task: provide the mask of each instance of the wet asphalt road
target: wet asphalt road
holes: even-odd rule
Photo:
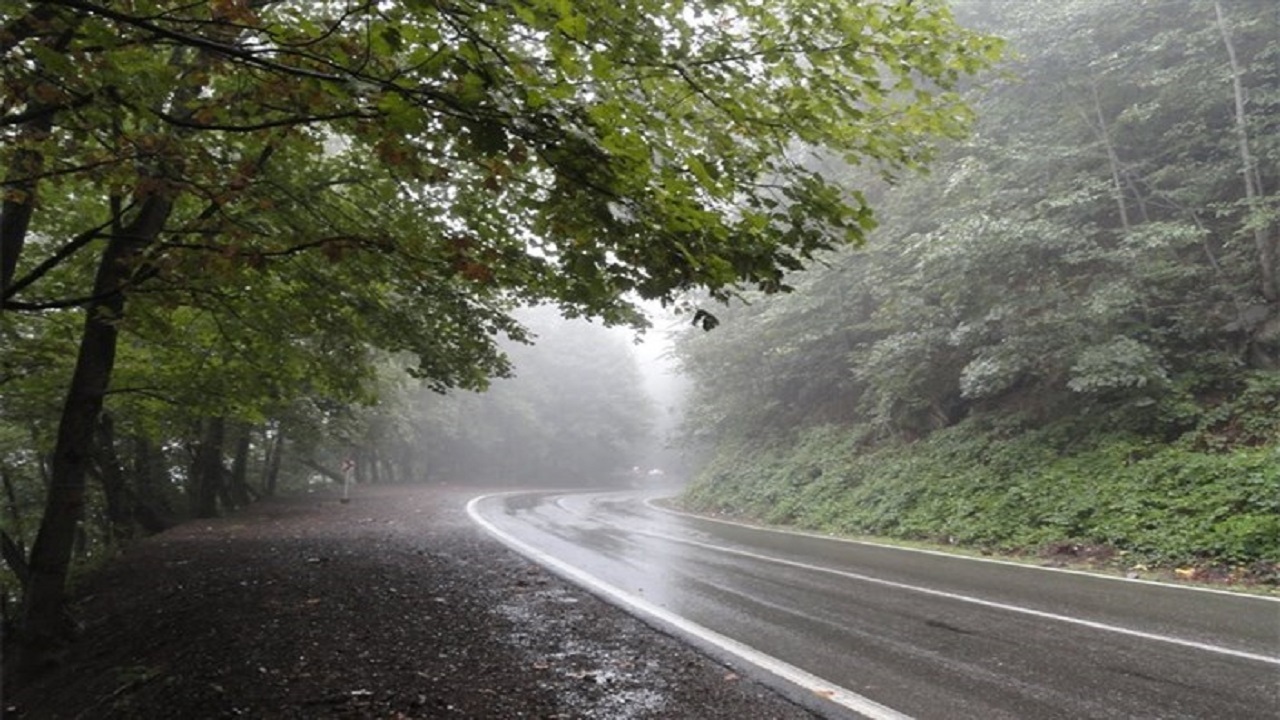
[[[765,531],[668,513],[645,504],[643,493],[581,494],[524,494],[489,497],[475,505],[476,512],[504,533],[608,584],[911,718],[1280,718],[1280,601],[1112,579]]]

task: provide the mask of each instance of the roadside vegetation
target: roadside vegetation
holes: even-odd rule
[[[1159,566],[1194,569],[1186,576],[1277,583],[1276,564],[1280,562],[1279,458],[1274,448],[1244,448],[1224,455],[1165,445],[1140,436],[1076,442],[1063,427],[1029,431],[1007,438],[978,421],[963,423],[917,443],[861,448],[846,427],[830,426],[807,429],[794,442],[765,448],[729,447],[704,469],[701,479],[685,496],[685,507],[836,534],[884,536],[1069,562],[1099,563],[1122,570],[1143,570]]]
[[[748,295],[723,314],[717,333],[688,333],[677,353],[695,385],[684,435],[708,459],[683,501],[693,509],[828,531],[957,544],[1001,552],[1104,556],[1129,569],[1156,564],[1194,575],[1276,584],[1280,579],[1280,310],[1275,279],[1280,222],[1280,26],[1269,3],[1178,0],[1153,4],[1078,0],[1067,2],[959,2],[961,16],[1009,39],[1011,52],[999,85],[970,95],[979,119],[974,134],[945,153],[928,176],[874,189],[880,225],[863,250],[836,253],[795,281],[800,292],[776,298]],[[866,176],[854,167],[841,175],[851,184]]]

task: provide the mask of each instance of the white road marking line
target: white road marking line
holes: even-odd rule
[[[914,720],[911,717],[764,653],[729,637],[722,635],[600,580],[589,574],[523,542],[498,528],[480,515],[477,509],[478,503],[498,495],[478,496],[469,501],[465,509],[473,521],[510,547],[571,580],[592,589],[634,612],[650,616],[682,632],[697,638],[788,681],[812,693],[873,720]]]
[[[804,537],[856,545],[929,555],[964,561],[994,564],[1048,572],[1077,575],[1110,581],[1148,585],[1179,590],[1215,594],[1238,598],[1245,598],[1280,603],[1280,596],[1257,595],[1214,588],[1105,574],[1075,569],[1051,567],[994,558],[969,556],[943,551],[897,545],[892,544],[754,524],[695,514],[657,505],[654,501],[667,496],[649,496],[644,499],[644,504],[655,511],[702,521],[721,524],[764,532]]]
[[[1087,620],[925,587],[892,581],[852,572],[833,569],[801,562],[789,560],[664,534],[644,531],[632,531],[639,534],[725,553],[817,572],[835,575],[873,584],[905,590],[972,604],[1149,640],[1167,643],[1280,666],[1280,656],[1270,656],[1164,635],[1131,629],[1099,622]]]

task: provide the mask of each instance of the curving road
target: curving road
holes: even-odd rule
[[[879,718],[1224,718],[1280,718],[1280,601],[1059,571],[757,529],[680,515],[652,507],[639,492],[605,493],[519,493],[476,498],[469,507],[474,518],[501,539],[557,571],[713,651],[761,666],[790,694],[818,704],[832,716],[849,715]]]

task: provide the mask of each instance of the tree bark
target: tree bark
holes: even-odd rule
[[[160,194],[147,197],[135,219],[110,237],[99,263],[92,294],[95,299],[88,304],[73,373],[60,418],[44,512],[29,562],[30,581],[24,591],[23,616],[19,635],[21,646],[19,662],[29,667],[42,661],[41,652],[48,652],[68,637],[71,629],[64,613],[65,585],[78,526],[83,514],[86,477],[92,456],[95,429],[114,366],[118,335],[116,320],[124,313],[125,299],[121,289],[129,277],[130,267],[144,248],[159,235],[172,209],[172,199]]]

